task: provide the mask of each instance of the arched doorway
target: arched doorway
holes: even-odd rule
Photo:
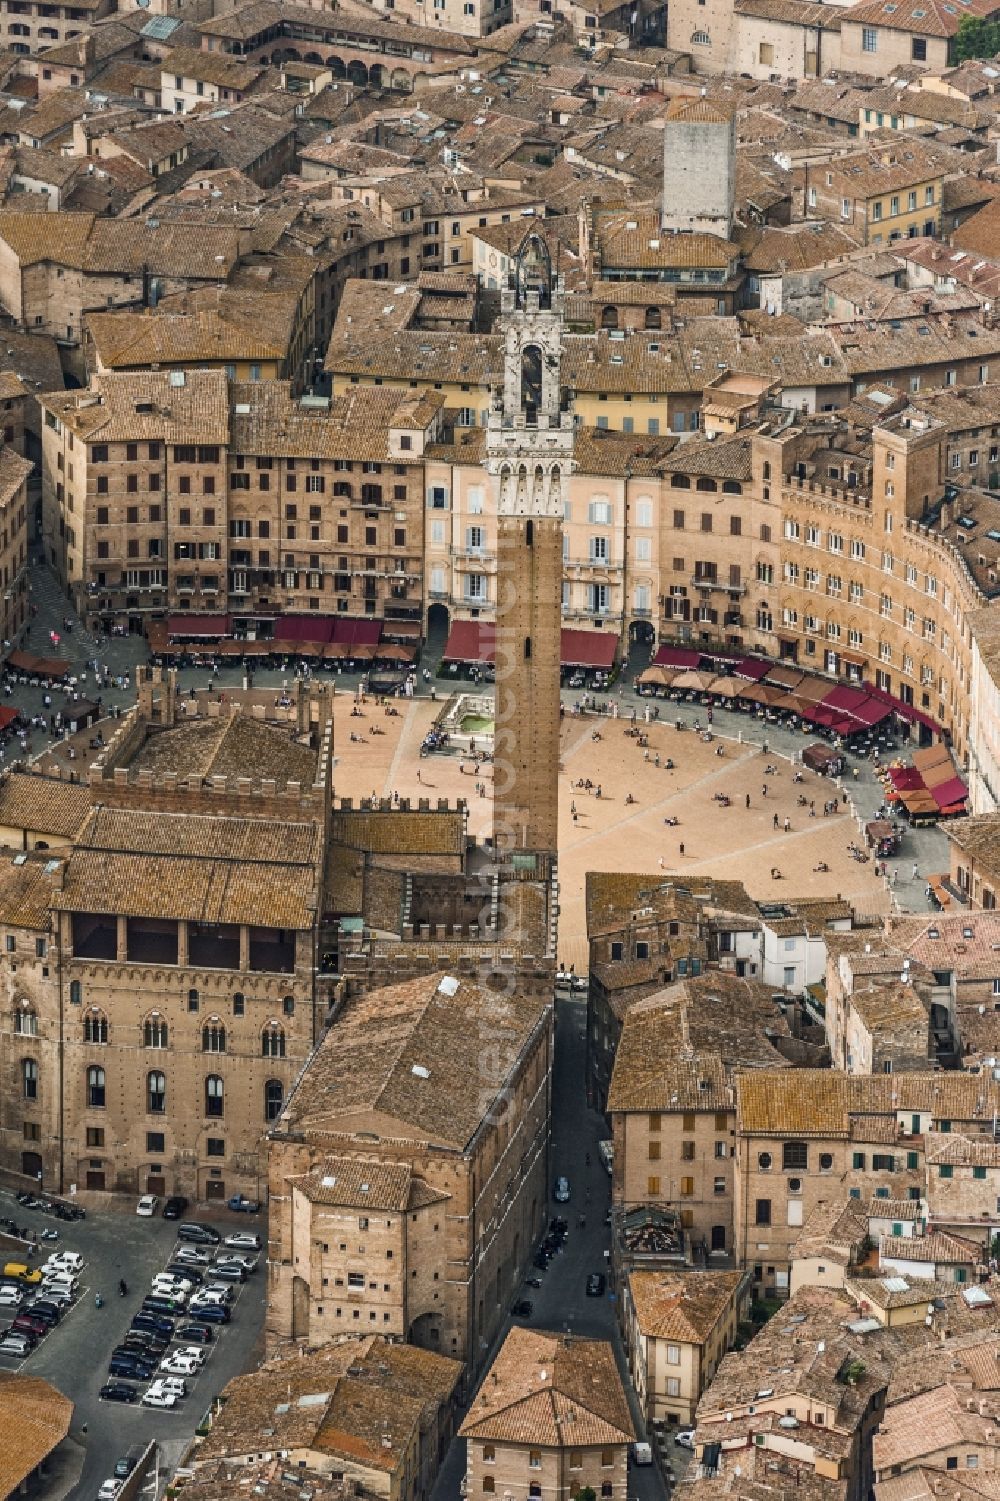
[[[346,67],[342,59],[338,56],[329,56],[326,61],[326,65],[331,71],[335,79],[342,79],[346,77]]]
[[[349,81],[359,87],[363,87],[367,86],[368,80],[368,70],[364,63],[357,59],[354,59],[349,62],[347,69],[347,77]]]
[[[381,89],[386,86],[386,71],[383,65],[379,64],[372,64],[369,69],[369,83],[371,87]]]
[[[393,72],[391,82],[392,89],[408,93],[412,91],[412,84],[410,74],[404,68],[396,68]]]

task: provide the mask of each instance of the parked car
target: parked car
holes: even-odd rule
[[[167,1272],[155,1274],[151,1284],[151,1291],[159,1295],[184,1297],[194,1289],[194,1283],[188,1278]]]
[[[141,1311],[171,1316],[183,1315],[186,1300],[183,1295],[179,1294],[175,1296],[156,1293],[152,1293],[144,1298],[141,1307]]]
[[[195,1245],[181,1244],[174,1249],[172,1259],[174,1263],[196,1266],[207,1266],[211,1261],[211,1252],[200,1249]]]
[[[210,1345],[214,1340],[214,1332],[205,1324],[184,1324],[176,1333],[176,1338],[203,1345]]]
[[[3,1268],[2,1277],[30,1286],[37,1286],[42,1280],[42,1272],[36,1268],[30,1268],[26,1263],[16,1262],[7,1262]]]
[[[221,1239],[220,1233],[212,1227],[198,1222],[183,1222],[178,1227],[177,1235],[180,1240],[186,1241],[197,1244],[209,1244],[216,1245],[220,1243]]]
[[[138,1313],[131,1319],[131,1329],[158,1334],[162,1334],[168,1337],[172,1336],[175,1328],[174,1320],[151,1311]]]
[[[30,1354],[34,1347],[35,1341],[34,1337],[29,1334],[9,1329],[0,1339],[0,1354],[23,1358]]]
[[[129,1385],[122,1381],[109,1381],[102,1386],[99,1393],[100,1400],[133,1404],[138,1399],[138,1393],[135,1387]]]
[[[520,1300],[514,1303],[511,1311],[513,1316],[519,1318],[530,1318],[533,1310],[533,1304],[527,1300]]]
[[[200,1367],[200,1362],[177,1351],[166,1356],[159,1363],[158,1371],[170,1375],[185,1376],[196,1375]]]
[[[174,1353],[190,1361],[199,1369],[203,1366],[207,1358],[207,1351],[196,1345],[188,1345],[186,1346],[180,1346]]]
[[[635,1442],[632,1446],[632,1457],[635,1464],[640,1466],[651,1465],[653,1461],[652,1454],[652,1448],[649,1442]]]
[[[675,1445],[690,1449],[694,1449],[695,1445],[694,1442],[695,1430],[692,1428],[686,1428],[678,1431],[674,1436],[673,1441]]]
[[[109,1363],[109,1376],[134,1380],[148,1380],[155,1374],[155,1364],[142,1360],[135,1356],[119,1356],[113,1355]]]
[[[193,1304],[188,1310],[188,1314],[191,1319],[199,1322],[224,1324],[231,1322],[231,1314],[229,1308],[223,1304]]]
[[[556,1179],[553,1196],[555,1201],[559,1203],[566,1203],[570,1201],[571,1193],[569,1180],[565,1177],[559,1177]]]
[[[196,1296],[198,1301],[223,1303],[229,1306],[234,1301],[235,1295],[232,1287],[224,1283],[209,1282],[198,1289]]]
[[[121,1487],[120,1479],[110,1478],[101,1483],[98,1493],[97,1501],[112,1501],[117,1494]]]
[[[173,1393],[154,1386],[149,1387],[141,1400],[144,1406],[156,1408],[172,1409],[177,1405],[178,1397]]]
[[[171,1195],[165,1201],[162,1212],[163,1219],[176,1220],[180,1218],[188,1207],[188,1199],[182,1195]]]
[[[187,1396],[187,1388],[185,1380],[180,1375],[168,1375],[166,1376],[157,1376],[151,1385],[157,1389],[172,1392],[179,1400]]]
[[[215,1264],[211,1270],[211,1275],[215,1278],[223,1281],[245,1283],[247,1276],[246,1268],[237,1263],[224,1262]]]
[[[41,1339],[48,1333],[50,1325],[41,1319],[37,1318],[26,1312],[20,1312],[13,1321],[11,1327],[12,1331],[30,1334],[37,1339]]]
[[[29,1312],[32,1317],[42,1320],[51,1326],[53,1326],[60,1321],[63,1311],[54,1301],[47,1299],[35,1299],[30,1306]]]
[[[213,1269],[218,1269],[224,1266],[232,1266],[239,1267],[249,1275],[258,1267],[260,1258],[257,1254],[245,1251],[225,1251],[217,1254]]]
[[[8,1284],[0,1287],[0,1310],[19,1308],[25,1297],[24,1290],[12,1284]]]
[[[248,1198],[242,1195],[238,1194],[229,1198],[227,1206],[230,1211],[254,1214],[259,1213],[261,1206],[260,1201]]]
[[[126,1454],[118,1459],[114,1468],[114,1475],[119,1478],[127,1478],[144,1454],[146,1446],[141,1444],[131,1446]]]
[[[161,1335],[157,1335],[146,1331],[129,1329],[123,1337],[122,1343],[124,1347],[146,1355],[151,1359],[158,1358],[165,1353],[168,1348],[168,1341]]]
[[[75,1274],[81,1271],[84,1264],[83,1257],[78,1253],[66,1250],[52,1253],[47,1259],[42,1268],[43,1273],[50,1270],[66,1271]]]
[[[259,1235],[253,1232],[243,1231],[236,1231],[226,1236],[224,1240],[224,1246],[237,1250],[250,1250],[259,1251],[261,1246],[261,1239]]]
[[[190,1291],[199,1285],[204,1279],[205,1272],[201,1269],[185,1262],[171,1262],[166,1268],[164,1273],[158,1275],[175,1277],[186,1283]]]
[[[158,1196],[153,1194],[145,1194],[139,1200],[136,1209],[136,1214],[141,1217],[151,1217],[155,1214],[158,1201]]]
[[[606,1284],[606,1280],[604,1276],[600,1274],[591,1274],[587,1277],[586,1286],[586,1297],[600,1297],[604,1295]]]

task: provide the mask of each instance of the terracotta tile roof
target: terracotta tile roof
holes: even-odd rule
[[[853,5],[843,18],[847,23],[861,25],[876,25],[892,30],[899,30],[935,37],[954,37],[964,16],[991,17],[998,11],[996,0],[963,0],[957,4],[950,0],[861,0],[861,3]]]
[[[727,1111],[733,1108],[731,1076],[733,1068],[781,1068],[786,1063],[771,1039],[790,1036],[787,1022],[773,1001],[771,987],[718,971],[678,983],[634,1003],[626,1015],[615,1058],[607,1111]]]
[[[820,1202],[808,1217],[802,1230],[790,1249],[790,1260],[822,1257],[843,1266],[852,1265],[867,1242],[869,1230],[867,1215],[856,1200],[839,1198]]]
[[[80,830],[90,810],[90,795],[88,786],[12,771],[0,781],[0,826],[49,834],[63,838],[73,838]]]
[[[771,1072],[751,1072],[737,1079],[737,1129],[749,1135],[848,1137],[851,1115],[865,1116],[904,1113],[930,1113],[935,1120],[992,1121],[994,1109],[1000,1109],[1000,1085],[977,1076],[954,1073],[903,1073],[891,1076],[851,1076],[818,1069],[796,1069]]]
[[[429,1401],[438,1404],[448,1401],[462,1373],[461,1363],[433,1353],[375,1338],[345,1341],[319,1353],[272,1362],[255,1372],[234,1378],[222,1392],[223,1407],[192,1456],[197,1470],[204,1462],[254,1453],[302,1448],[345,1458],[354,1466],[383,1474],[397,1472],[422,1428],[422,1415]]]
[[[91,389],[51,392],[39,397],[41,403],[76,434],[90,441],[158,440],[175,443],[226,444],[229,434],[229,395],[227,378],[224,370],[188,371],[183,386],[172,386],[168,372],[109,373],[94,377]]]
[[[330,842],[344,844],[376,855],[382,853],[395,855],[420,854],[435,854],[457,856],[464,854],[466,821],[464,813],[453,811],[443,812],[435,810],[406,812],[396,809],[386,812],[358,809],[347,810],[335,809],[330,820]]]
[[[850,997],[850,1006],[859,1015],[869,1032],[873,1033],[911,1026],[923,1027],[929,1030],[929,1011],[911,985],[898,982],[854,989]]]
[[[625,1445],[634,1438],[634,1427],[611,1344],[607,1342],[553,1334],[517,1327],[510,1330],[459,1431],[468,1438],[492,1439],[500,1443],[560,1448]]]
[[[789,24],[800,27],[817,27],[829,32],[840,32],[843,13],[838,8],[832,12],[828,4],[811,3],[807,0],[736,0],[735,10],[737,15],[747,15],[762,20]],[[794,109],[796,102],[794,97],[790,102]]]
[[[76,840],[77,847],[111,852],[151,854],[237,861],[244,864],[275,863],[310,866],[318,859],[320,837],[317,825],[257,819],[139,811],[98,806]]]
[[[74,1403],[48,1382],[39,1378],[3,1372],[0,1376],[0,1397],[7,1431],[0,1449],[0,1495],[10,1497],[16,1494],[32,1473],[68,1435],[74,1408]]]
[[[305,1176],[291,1180],[295,1188],[311,1202],[341,1207],[404,1211],[409,1201],[412,1170],[408,1164],[389,1164],[376,1161],[359,1161],[353,1158],[326,1158]]]
[[[468,1144],[548,1008],[516,992],[502,997],[463,979],[456,981],[440,972],[375,991],[350,1003],[315,1051],[285,1109],[292,1129],[300,1131],[351,1131],[353,1121],[372,1116],[397,1122],[401,1131],[462,1149]],[[494,1045],[484,1053],[480,1029],[487,1024]]]
[[[24,864],[15,865],[8,850],[0,858],[0,920],[10,926],[45,932],[51,927],[50,904],[53,887],[53,875],[45,869],[50,862],[48,855],[30,856]]]
[[[709,1337],[716,1326],[734,1307],[736,1295],[747,1274],[740,1271],[632,1271],[628,1275],[628,1283],[640,1331],[644,1336],[700,1345]]]
[[[298,781],[305,789],[313,785],[317,771],[317,753],[311,747],[301,744],[287,728],[259,722],[243,714],[235,714],[229,717],[184,723],[153,731],[129,762],[130,776],[144,770],[157,775],[170,771],[181,777],[210,778],[219,776],[236,777],[272,778],[281,786]]]
[[[307,931],[315,925],[316,885],[313,871],[277,863],[242,866],[233,863],[174,856],[119,854],[82,850],[68,857],[64,886],[52,894],[52,906],[61,910],[186,920],[202,924],[234,924]]]
[[[210,309],[189,314],[147,313],[88,313],[86,323],[101,365],[108,369],[134,368],[139,369],[168,364],[194,364],[204,361],[233,362],[240,360],[282,360],[288,345],[267,337],[259,330],[262,325],[249,323],[241,326]]]
[[[901,1260],[924,1264],[941,1263],[974,1266],[982,1260],[983,1254],[982,1246],[970,1240],[940,1231],[936,1231],[925,1235],[908,1237],[887,1236],[882,1238],[879,1245],[880,1265],[890,1260]]]

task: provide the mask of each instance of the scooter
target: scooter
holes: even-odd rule
[[[99,1309],[104,1306],[104,1300],[101,1293],[97,1292],[95,1295],[95,1307]]]

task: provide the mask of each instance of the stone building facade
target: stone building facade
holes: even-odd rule
[[[236,1191],[260,1198],[267,1173],[260,1149],[326,1019],[331,997],[317,971],[318,907],[325,859],[332,732],[325,690],[299,697],[280,722],[266,720],[273,697],[224,705],[176,700],[173,676],[140,669],[138,705],[90,771],[90,811],[64,848],[9,857],[10,925],[6,938],[8,1003],[2,1021],[9,1079],[2,1130],[4,1169],[33,1176],[43,1169],[48,1186],[182,1194],[195,1199],[221,1199]],[[45,830],[44,812],[20,813]],[[63,783],[54,783],[54,801],[63,804]],[[33,801],[45,802],[42,778]]]
[[[440,971],[351,1000],[312,1058],[269,1137],[270,1216],[268,1339],[323,1344],[343,1333],[380,1329],[462,1361],[475,1372],[504,1318],[547,1217],[552,1005],[514,990],[503,996]]]

